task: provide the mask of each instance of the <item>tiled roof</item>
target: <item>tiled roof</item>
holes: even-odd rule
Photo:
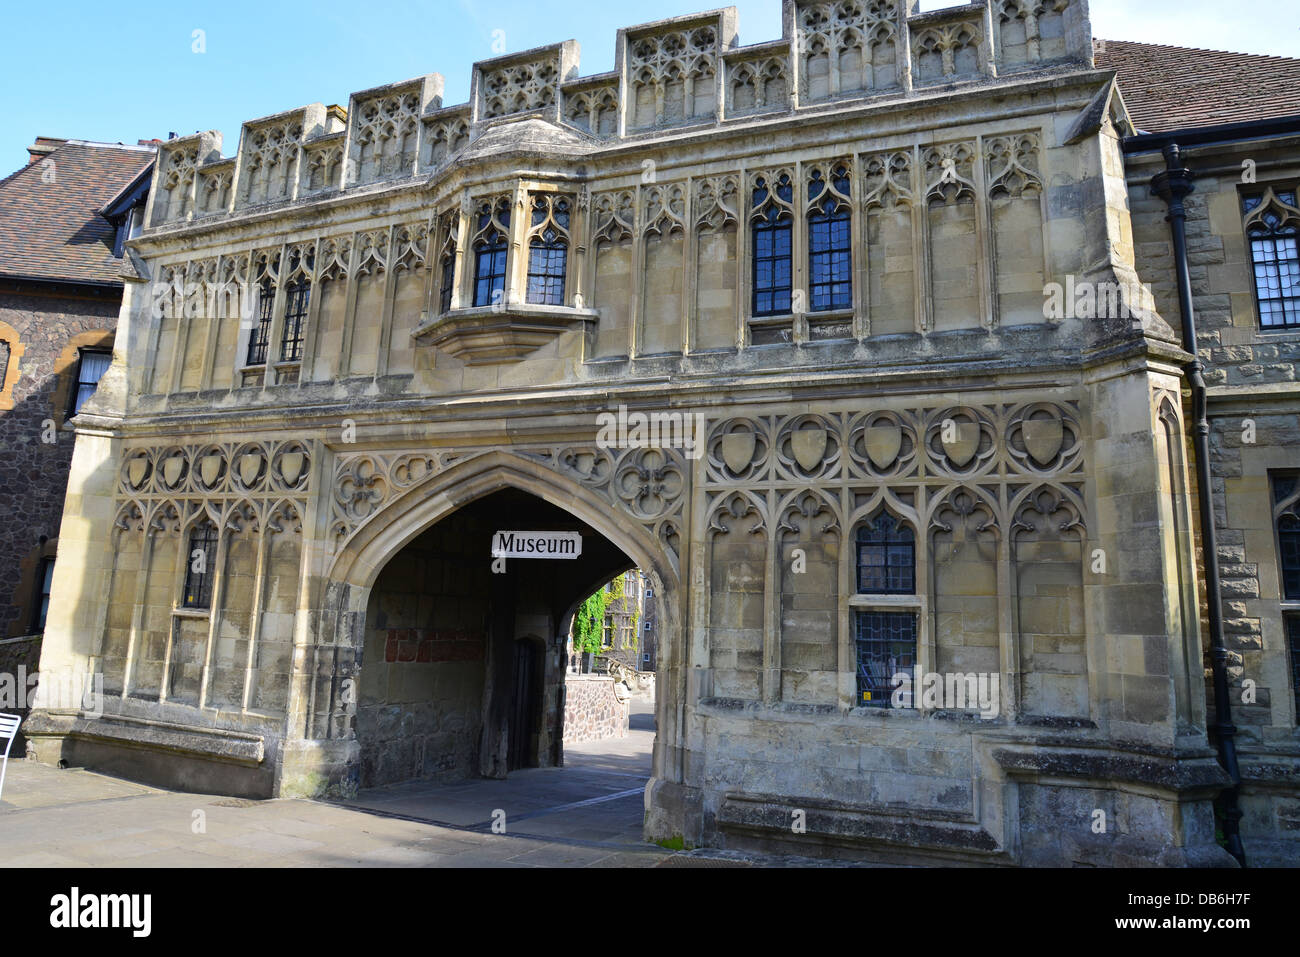
[[[1123,41],[1099,40],[1093,44],[1097,68],[1117,71],[1119,86],[1135,126],[1149,133],[1244,122],[1300,114],[1300,59],[1225,52]]]
[[[0,181],[0,276],[121,284],[121,261],[112,257],[115,229],[97,212],[121,192],[154,158],[150,149],[94,144],[74,140],[64,143],[40,161],[27,166]],[[53,182],[42,180],[52,159]]]

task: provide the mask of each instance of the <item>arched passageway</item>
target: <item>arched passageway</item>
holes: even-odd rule
[[[356,720],[362,788],[415,780],[460,780],[474,777],[501,778],[514,769],[557,766],[563,762],[564,646],[574,609],[596,586],[636,564],[631,558],[599,532],[564,509],[520,489],[503,488],[471,501],[432,524],[393,554],[375,578],[366,607]],[[494,569],[490,554],[493,534],[507,530],[578,532],[582,537],[581,555],[575,559],[511,559]]]

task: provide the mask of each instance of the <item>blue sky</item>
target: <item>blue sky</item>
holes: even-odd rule
[[[133,143],[138,139],[210,128],[224,132],[227,156],[236,148],[241,122],[313,102],[347,104],[350,92],[431,72],[445,75],[447,104],[467,100],[471,63],[493,56],[497,30],[507,53],[572,38],[581,43],[583,74],[612,69],[617,28],[709,8],[709,0],[660,0],[649,6],[575,0],[292,0],[225,0],[201,5],[152,0],[127,5],[75,0],[56,7],[38,2],[9,3],[0,42],[0,83],[6,121],[0,131],[0,173],[15,169],[26,161],[25,147],[38,135]],[[1092,0],[1094,34],[1101,37],[1300,57],[1300,17],[1296,0],[1263,0],[1226,4],[1219,0]],[[780,36],[780,0],[738,0],[742,44]],[[192,52],[194,30],[205,31],[206,53]],[[954,5],[944,0],[922,0],[924,11]]]

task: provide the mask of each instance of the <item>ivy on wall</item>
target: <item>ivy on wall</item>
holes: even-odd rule
[[[576,652],[598,654],[601,650],[603,629],[609,597],[604,586],[587,599],[580,607],[575,617],[573,645]]]

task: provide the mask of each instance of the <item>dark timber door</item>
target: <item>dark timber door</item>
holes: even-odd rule
[[[537,725],[542,677],[541,672],[541,648],[530,640],[516,640],[515,645],[514,684],[508,738],[508,771],[535,765],[534,738],[538,730]]]

